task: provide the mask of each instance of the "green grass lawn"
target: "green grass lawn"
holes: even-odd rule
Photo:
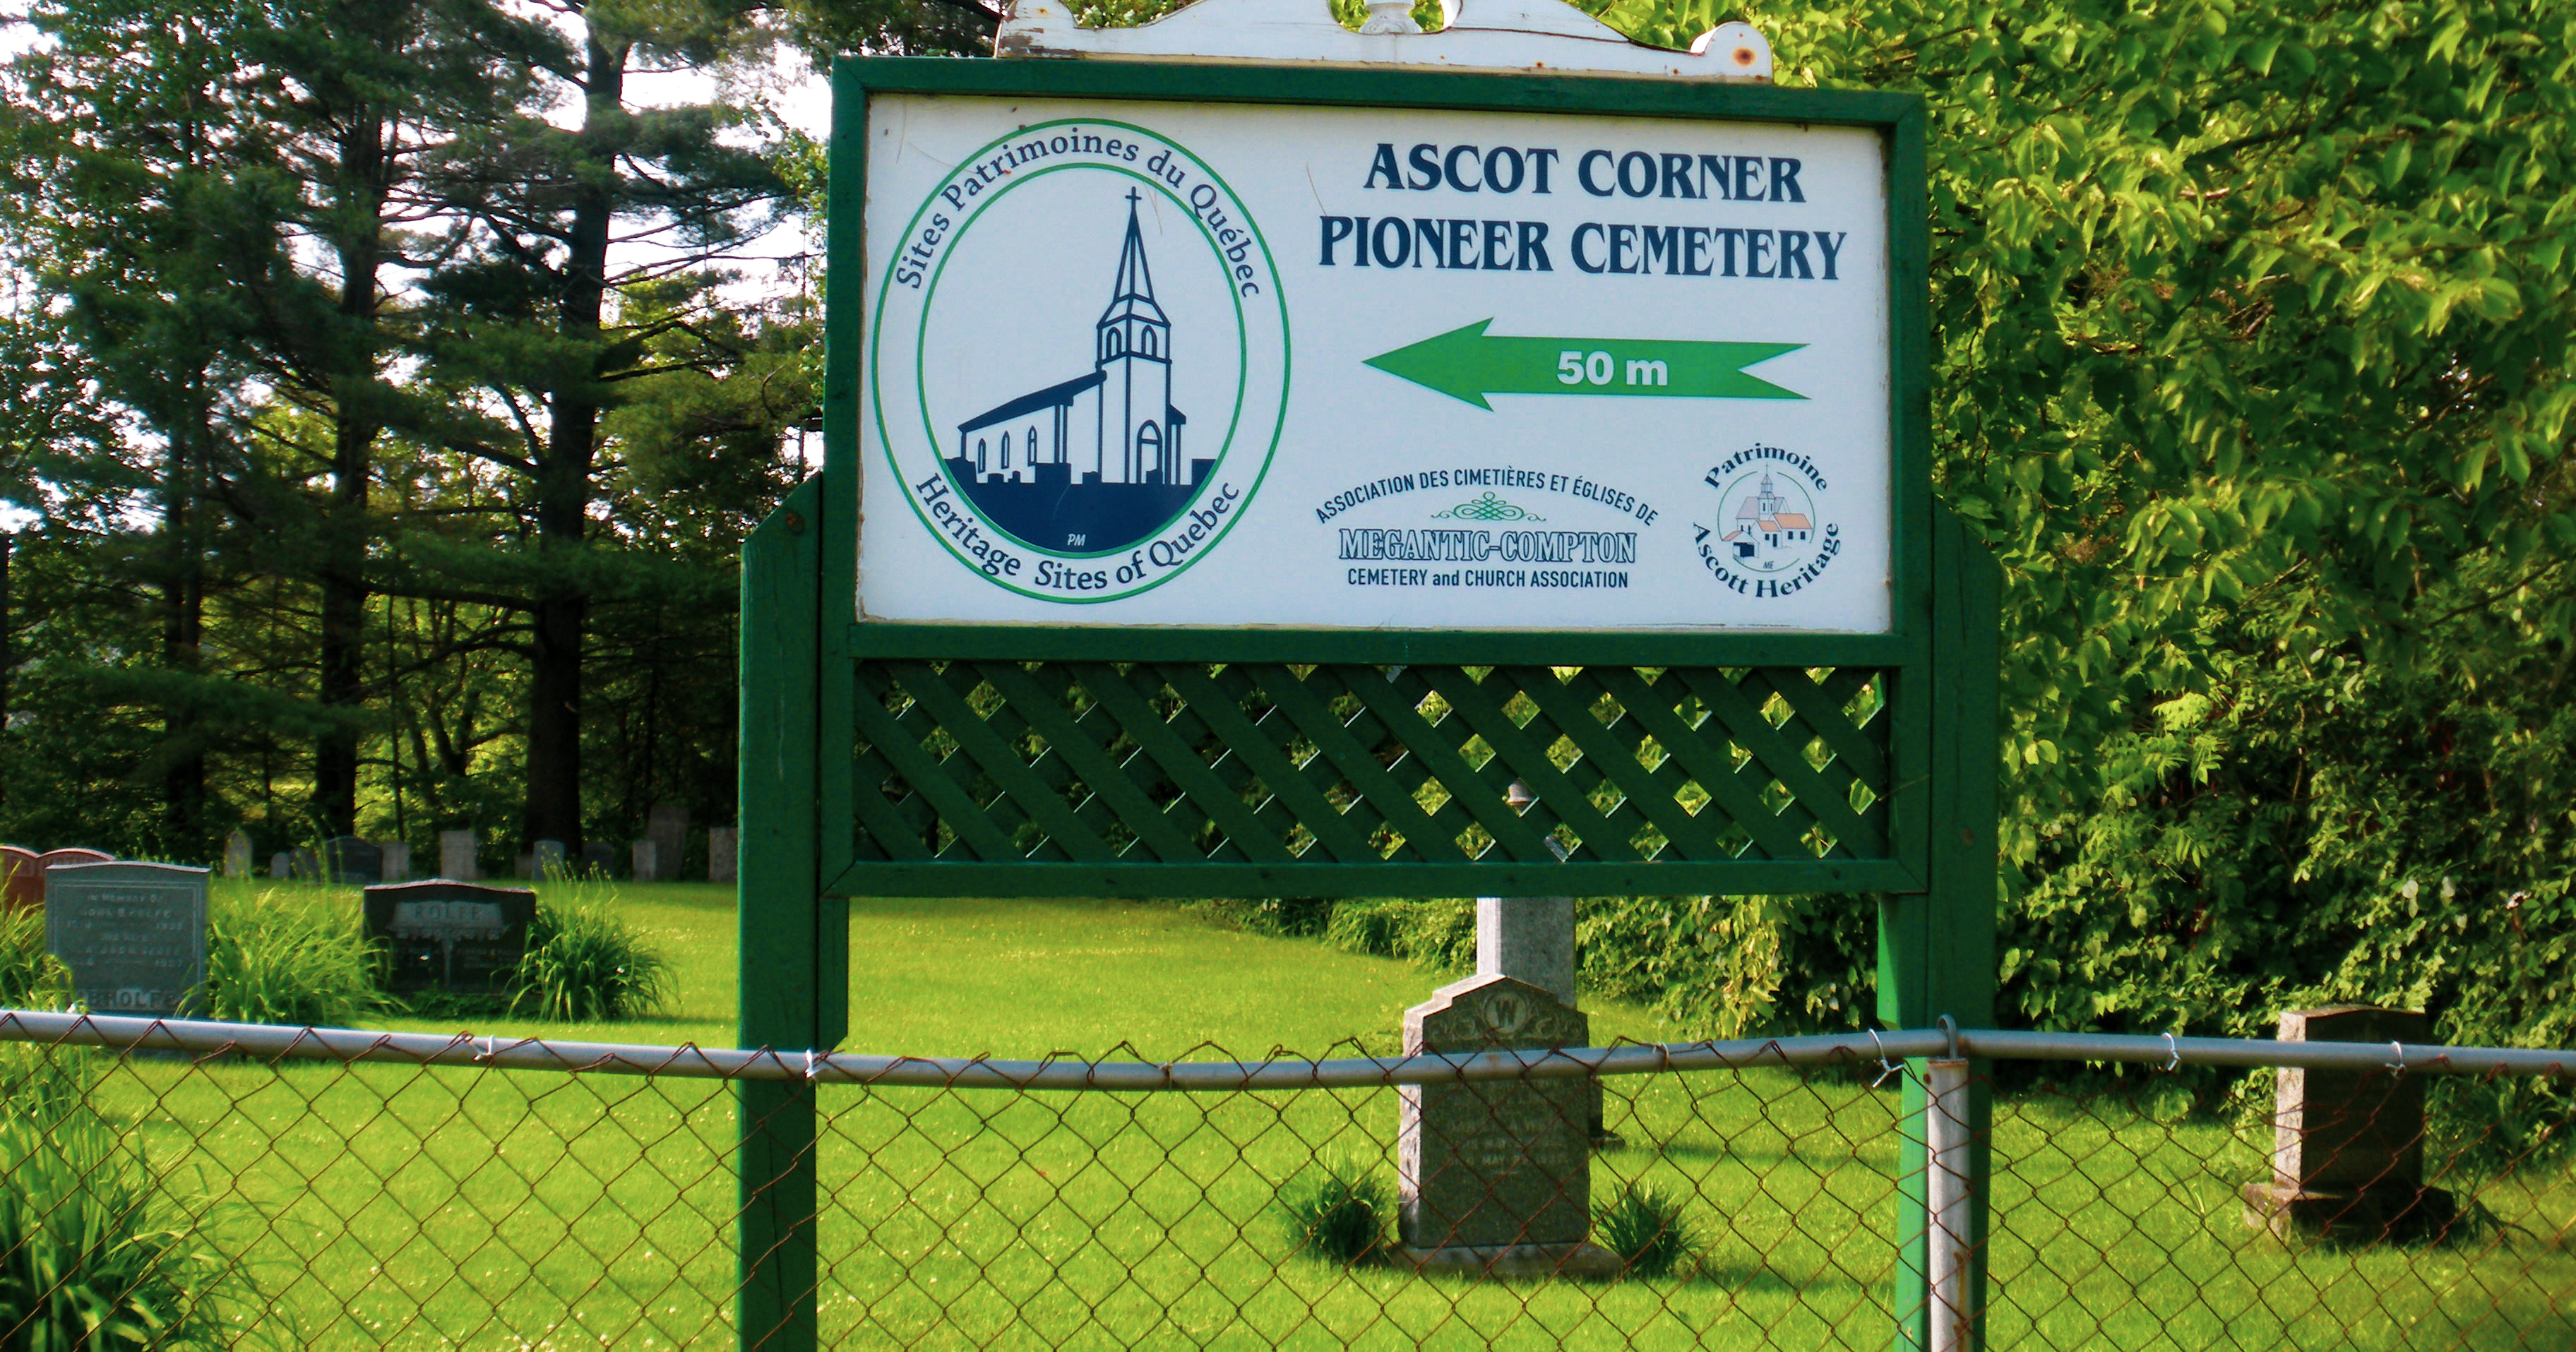
[[[1703,1258],[1689,1275],[1651,1281],[1487,1285],[1296,1259],[1274,1203],[1280,1185],[1328,1153],[1362,1158],[1392,1174],[1396,1095],[1383,1091],[1213,1096],[824,1088],[822,1300],[826,1345],[944,1347],[1888,1347],[1898,1098],[1843,1075],[1767,1071],[1611,1080],[1610,1123],[1630,1144],[1593,1158],[1595,1196],[1640,1179],[1688,1194]],[[241,1314],[286,1346],[676,1347],[730,1340],[733,1097],[723,1085],[678,1079],[144,1061],[117,1066],[100,1096],[246,1259],[263,1295]],[[2472,1244],[2436,1251],[2288,1251],[2243,1224],[2234,1189],[2264,1169],[2258,1141],[2218,1123],[2163,1123],[2123,1101],[2023,1094],[1998,1107],[1993,1345],[2124,1348],[2576,1347],[2576,1264],[2562,1247],[2576,1198],[2562,1172],[2490,1183],[2478,1196],[2505,1221]],[[1111,902],[882,901],[853,907],[851,1049],[939,1055],[1101,1053],[1123,1042],[1159,1059],[1211,1043],[1237,1053],[1392,1050],[1399,1013],[1441,979],[1389,961],[1225,930],[1170,907]],[[632,1042],[731,1042],[733,911],[726,889],[624,885],[613,902],[673,960],[673,994],[657,1018],[605,1026],[474,1019],[472,1032]],[[1661,1035],[1644,1013],[1605,1004],[1592,1010],[1596,1039]],[[356,906],[355,893],[288,887],[272,903]],[[453,1031],[453,1020],[385,1020],[386,1026]]]

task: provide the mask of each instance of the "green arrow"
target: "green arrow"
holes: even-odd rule
[[[1805,396],[1745,373],[1742,368],[1798,349],[1805,344],[1487,336],[1489,318],[1366,360],[1365,364],[1490,411],[1487,394],[1801,399]]]

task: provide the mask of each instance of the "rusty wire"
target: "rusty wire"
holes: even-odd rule
[[[801,1079],[816,1098],[820,1340],[830,1347],[1887,1347],[1920,1292],[1908,1284],[1900,1199],[1922,1185],[1920,1066],[1884,1078],[1866,1037],[1793,1065],[1777,1044],[1718,1044],[1520,1059],[1239,1058],[1209,1047],[1160,1062],[1128,1053],[1030,1063],[754,1054],[279,1030],[166,1023],[154,1037],[116,1021],[0,1014],[0,1071],[18,1144],[0,1153],[18,1218],[60,1214],[29,1143],[103,1132],[117,1150],[81,1161],[148,1179],[132,1228],[197,1236],[225,1275],[203,1283],[201,1343],[259,1346],[720,1346],[734,1341],[737,1078]],[[2576,1344],[2576,1185],[2565,1152],[2567,1101],[2541,1093],[2495,1107],[2501,1072],[2444,1080],[2429,1127],[2411,1138],[2422,1180],[2451,1199],[2436,1219],[2393,1226],[2351,1207],[2275,1233],[2247,1205],[2245,1187],[2271,1178],[2279,1130],[2265,1072],[2222,1068],[2291,1044],[2236,1044],[2198,1062],[1978,1061],[1975,1091],[1992,1103],[1990,1204],[1978,1311],[1989,1347],[2564,1348]],[[1593,1133],[1581,1087],[1601,1069],[1601,1143],[1576,1153],[1593,1242],[1611,1237],[1610,1208],[1668,1218],[1675,1242],[1594,1273],[1425,1270],[1401,1223],[1400,1103],[1407,1083],[1466,1097],[1465,1131]],[[1460,1146],[1419,1182],[1475,1209],[1529,1215],[1526,1163]],[[1375,1198],[1374,1243],[1320,1252],[1295,1205],[1334,1175]],[[36,1315],[15,1298],[33,1278],[36,1238],[0,1231],[0,1346],[23,1346]],[[1891,1057],[1933,1051],[1920,1034],[1886,1034]],[[1232,1067],[1230,1088],[1173,1067]]]

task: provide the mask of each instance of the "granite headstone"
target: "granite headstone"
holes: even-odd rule
[[[1618,1270],[1618,1258],[1586,1242],[1590,1222],[1588,1077],[1415,1084],[1401,1087],[1398,1148],[1399,1231],[1409,1259],[1418,1267],[1498,1275],[1603,1274]],[[1539,986],[1507,976],[1486,975],[1440,987],[1430,1001],[1405,1011],[1404,1048],[1407,1055],[1583,1047],[1588,1043],[1588,1018]]]
[[[236,879],[250,877],[252,869],[252,842],[244,830],[236,828],[225,837],[222,860],[223,876]]]
[[[649,837],[631,842],[631,877],[638,882],[659,880],[660,875],[659,863],[660,853],[660,842]]]
[[[2245,1187],[2249,1223],[2280,1235],[2325,1233],[2343,1241],[2409,1240],[2439,1235],[2457,1218],[2456,1200],[2448,1190],[2423,1185],[2424,1077],[2382,1070],[2334,1070],[2285,1067],[2277,1070],[2273,1178]],[[2430,1041],[2430,1021],[2424,1012],[2349,1005],[2288,1012],[2279,1019],[2278,1040],[2421,1044]]]
[[[737,852],[738,830],[734,827],[710,827],[709,832],[709,881],[716,883],[734,883],[737,879]]]
[[[408,881],[410,854],[410,848],[407,842],[399,840],[387,840],[379,843],[380,857],[380,881],[386,883],[396,883]]]
[[[96,1014],[173,1015],[205,979],[207,868],[134,862],[56,864],[45,871],[47,948],[70,969],[74,997]]]
[[[274,879],[285,880],[295,876],[295,856],[289,852],[280,851],[273,854],[270,862],[268,876]]]
[[[615,846],[603,841],[586,841],[583,848],[581,873],[585,876],[615,876],[619,852]]]
[[[439,877],[455,881],[472,881],[481,877],[474,830],[468,829],[442,830],[439,834]]]
[[[44,869],[38,852],[15,846],[0,847],[0,905],[12,910],[41,908],[44,896],[43,889]]]
[[[76,847],[48,851],[39,856],[39,866],[49,870],[57,865],[70,864],[110,862],[115,856],[103,851]]]
[[[559,840],[541,839],[534,842],[530,854],[523,857],[521,877],[543,880],[562,876],[569,872],[568,852],[565,843]]]
[[[383,881],[381,846],[354,836],[341,836],[326,841],[322,847],[321,858],[326,867],[327,880],[336,884],[370,885]]]
[[[686,806],[661,802],[652,806],[648,813],[646,838],[652,845],[655,870],[649,878],[638,872],[637,881],[672,881],[678,879],[689,828],[689,814]]]
[[[491,993],[522,958],[535,911],[535,893],[529,889],[489,887],[449,879],[367,887],[362,894],[367,935],[384,946],[390,957],[389,987],[396,991],[436,990],[472,994]]]

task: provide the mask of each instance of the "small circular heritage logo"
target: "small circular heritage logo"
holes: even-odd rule
[[[1220,176],[1179,144],[1133,124],[1091,120],[1037,124],[991,142],[961,162],[922,203],[885,271],[871,328],[870,392],[876,426],[912,509],[955,558],[997,585],[1040,599],[1086,604],[1133,595],[1169,581],[1216,546],[1249,504],[1268,468],[1284,415],[1288,370],[1287,320],[1276,267],[1254,221]]]
[[[1827,480],[1806,456],[1760,443],[1713,466],[1702,481],[1716,491],[1714,522],[1695,525],[1697,552],[1702,564],[1717,581],[1740,594],[1766,598],[1790,596],[1822,574],[1842,550],[1839,525],[1827,517]]]

